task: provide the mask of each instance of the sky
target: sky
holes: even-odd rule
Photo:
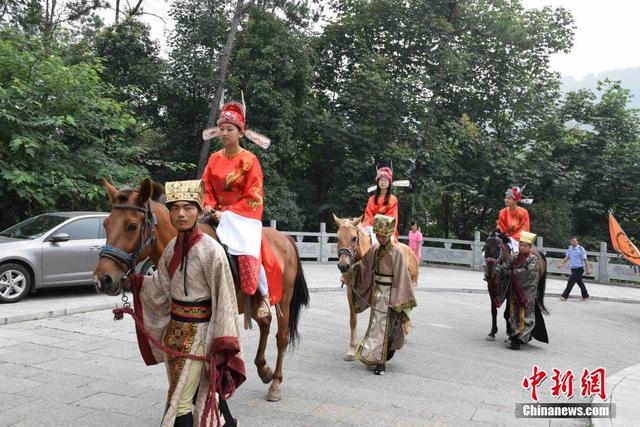
[[[640,0],[522,0],[526,8],[540,8],[546,5],[568,9],[573,15],[576,27],[573,48],[569,54],[555,54],[550,61],[552,69],[559,72],[563,77],[573,77],[578,80],[589,74],[597,74],[603,71],[636,67],[640,67],[640,50],[637,45],[640,41]],[[163,17],[166,23],[154,16],[146,15],[142,19],[151,25],[153,38],[160,40],[166,54],[165,32],[174,28],[168,13],[170,0],[145,0],[143,6],[145,10]]]
[[[640,1],[635,0],[522,0],[526,8],[540,8],[548,5],[554,7],[563,7],[572,13],[576,27],[572,51],[568,54],[555,54],[551,60],[551,67],[565,77],[571,76],[579,80],[589,73],[596,74],[603,71],[636,67],[640,67],[640,50],[637,45],[640,40],[640,26],[638,20],[640,16]]]

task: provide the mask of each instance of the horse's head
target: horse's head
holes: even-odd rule
[[[503,260],[507,254],[508,248],[504,243],[503,239],[504,237],[500,231],[497,229],[490,233],[485,242],[484,250],[485,266],[485,278],[488,279],[492,277],[495,271],[496,264]]]
[[[348,272],[352,264],[362,253],[363,246],[367,237],[359,226],[363,216],[352,219],[342,219],[333,214],[334,221],[339,227],[337,232],[338,266],[339,270],[343,273]]]
[[[157,222],[156,211],[162,210],[167,211],[161,203],[154,202],[150,198],[159,199],[162,195],[161,186],[153,182],[148,177],[141,181],[139,190],[124,189],[119,191],[105,179],[104,184],[110,199],[112,206],[111,212],[104,221],[104,226],[106,233],[106,245],[101,249],[99,261],[94,272],[95,285],[98,291],[110,295],[117,295],[122,289],[122,280],[125,274],[132,272],[138,262],[151,255],[152,251],[157,248],[157,234],[155,228]]]

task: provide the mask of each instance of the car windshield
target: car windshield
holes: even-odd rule
[[[54,227],[69,219],[68,217],[50,214],[44,214],[29,219],[13,226],[1,232],[0,236],[21,239],[34,239],[39,237]]]

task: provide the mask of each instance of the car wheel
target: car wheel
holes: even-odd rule
[[[148,259],[143,265],[141,269],[140,270],[140,274],[141,274],[145,276],[153,276],[153,275],[156,270],[156,268],[152,260]]]
[[[28,270],[24,267],[18,264],[9,263],[0,266],[0,303],[12,303],[17,302],[27,296],[31,289],[32,283],[32,278]]]

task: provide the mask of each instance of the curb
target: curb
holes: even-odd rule
[[[115,303],[105,303],[101,304],[68,308],[32,313],[4,317],[0,317],[0,325],[23,322],[27,321],[58,317],[63,316],[81,313],[104,310],[107,309],[116,308],[119,304],[114,302]]]
[[[4,317],[0,317],[0,326],[8,324],[63,316],[115,308],[119,306],[120,302],[115,302],[111,303],[106,303],[68,308],[32,313]],[[415,289],[415,292],[454,293],[487,294],[486,289],[463,288],[430,288],[420,287]],[[635,300],[629,299],[591,296],[589,300],[631,304],[640,304],[640,300]],[[311,288],[307,290],[311,293],[320,293],[343,292],[347,289],[338,286],[334,287],[327,287]],[[545,296],[552,297],[559,297],[561,293],[546,293]]]
[[[483,294],[487,294],[486,289],[464,288],[431,288],[419,287],[414,289],[415,292],[426,292],[449,293],[462,293]],[[588,300],[633,304],[640,304],[640,300],[633,299],[617,298],[606,297],[590,296]],[[345,289],[340,287],[332,288],[313,288],[309,289],[309,293],[339,292],[343,291]],[[560,297],[562,293],[557,293],[545,293],[545,297]]]
[[[637,382],[637,380],[627,378],[640,373],[640,364],[625,368],[611,376],[607,380],[609,390],[607,399],[603,400],[596,396],[592,401],[594,403],[604,403],[609,405],[610,411],[610,418],[591,418],[591,425],[595,427],[633,426],[638,424],[636,419],[635,419],[627,413],[629,410],[633,411],[637,406],[637,401],[633,403],[629,403],[628,389],[631,383],[631,388],[638,388],[633,386],[632,382]],[[615,399],[617,394],[623,395],[620,399]],[[639,396],[634,396],[632,400],[636,400]],[[612,404],[616,405],[612,409]]]

